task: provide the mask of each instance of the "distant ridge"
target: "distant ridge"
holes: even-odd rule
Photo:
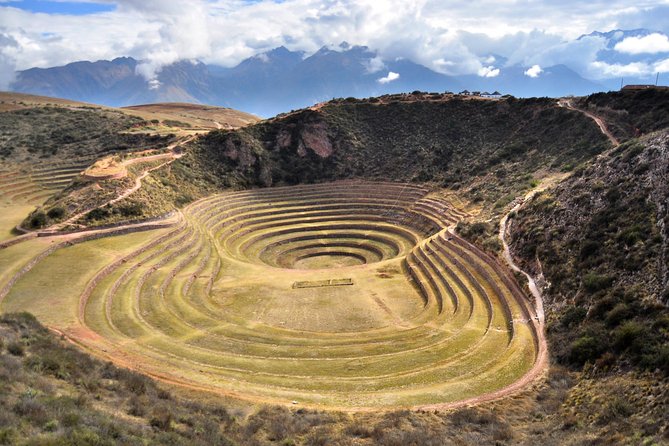
[[[408,59],[383,60],[374,50],[364,46],[353,46],[345,42],[336,47],[323,47],[309,57],[302,51],[292,51],[283,46],[255,55],[230,68],[183,60],[162,68],[155,80],[149,82],[136,71],[140,61],[127,57],[92,62],[82,61],[59,67],[31,69],[19,72],[11,89],[20,92],[59,97],[117,107],[160,102],[206,103],[229,107],[266,117],[340,97],[369,97],[402,92],[421,91],[437,92],[454,91],[495,91],[520,97],[582,95],[619,88],[621,79],[617,76],[597,81],[586,79],[570,66],[559,64],[539,67],[537,72],[528,74],[530,67],[522,63],[511,63],[501,55],[489,55],[495,69],[492,74],[447,76]],[[615,30],[605,33],[595,32],[576,39],[606,39],[606,47],[597,54],[598,60],[610,64],[627,64],[639,57],[614,50],[615,45],[626,37],[648,35],[652,31],[640,29],[631,31]],[[648,83],[648,79],[628,78],[626,83]],[[644,56],[650,64],[663,54],[658,54],[652,60]]]

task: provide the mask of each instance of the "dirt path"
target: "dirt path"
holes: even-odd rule
[[[528,278],[530,290],[534,298],[536,318],[526,321],[534,325],[537,336],[537,356],[532,368],[518,380],[499,390],[464,400],[449,403],[435,404],[419,406],[418,409],[425,410],[450,410],[462,407],[475,405],[507,397],[527,389],[531,384],[544,375],[549,363],[548,358],[548,348],[545,336],[543,301],[540,290],[531,276],[522,270],[513,262],[505,236],[508,218],[511,213],[518,210],[524,203],[541,190],[535,189],[526,195],[523,200],[504,216],[500,222],[500,238],[504,247],[504,257],[511,269],[520,272]]]
[[[164,159],[169,159],[165,162],[152,168],[146,170],[136,178],[135,183],[131,188],[126,190],[116,197],[105,202],[93,208],[89,208],[74,215],[62,222],[47,229],[47,230],[56,232],[67,226],[72,224],[94,210],[105,206],[114,204],[128,197],[141,188],[142,184],[142,180],[148,176],[152,172],[172,163],[184,155],[181,153],[177,153],[175,149],[193,140],[196,136],[191,136],[183,140],[175,142],[167,147],[168,152],[166,153],[139,158],[135,158],[128,160],[123,163],[124,167],[134,164],[149,162]]]
[[[541,293],[534,278],[528,273],[521,269],[514,261],[506,238],[508,226],[508,221],[511,214],[518,211],[523,205],[534,197],[541,190],[535,189],[526,194],[522,201],[518,202],[500,221],[499,237],[503,246],[503,257],[510,268],[514,271],[520,273],[526,277],[528,281],[528,287],[534,299],[535,310],[539,323],[543,327],[545,319],[545,315],[543,307],[543,301]]]
[[[480,404],[509,396],[524,390],[544,374],[549,364],[548,355],[548,347],[545,335],[545,316],[541,291],[535,279],[528,273],[523,270],[514,262],[506,237],[510,215],[517,211],[537,194],[565,179],[569,174],[561,174],[547,178],[536,188],[526,194],[500,221],[499,237],[503,246],[503,256],[507,264],[513,271],[521,273],[527,278],[529,289],[534,299],[534,309],[536,317],[528,321],[534,325],[537,335],[537,356],[533,367],[522,377],[517,381],[497,391],[460,401],[449,403],[420,406],[419,409],[428,410],[449,410],[461,407]],[[543,281],[543,275],[539,276],[538,281]]]
[[[570,100],[566,99],[562,99],[558,100],[558,106],[582,113],[596,122],[599,127],[601,131],[610,141],[614,147],[618,146],[620,143],[616,137],[611,133],[603,120],[599,117],[585,110],[577,108],[572,105]]]

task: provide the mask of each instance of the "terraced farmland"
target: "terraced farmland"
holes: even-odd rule
[[[91,158],[84,159],[73,159],[65,162],[46,164],[38,164],[31,167],[11,166],[0,166],[0,241],[14,237],[13,228],[24,220],[26,216],[38,206],[44,203],[49,197],[62,190],[83,170],[90,164]]]
[[[409,184],[341,181],[334,183],[220,193],[189,205],[173,228],[88,241],[50,251],[16,273],[0,293],[1,311],[31,311],[42,321],[99,355],[172,382],[255,400],[349,408],[440,405],[490,397],[517,383],[540,364],[545,353],[533,309],[506,269],[447,229],[465,215],[446,197]]]

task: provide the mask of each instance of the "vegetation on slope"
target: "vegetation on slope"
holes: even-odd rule
[[[669,260],[666,199],[669,194],[667,178],[667,144],[669,133],[665,131],[637,140],[631,140],[575,174],[552,191],[543,193],[517,213],[512,226],[513,250],[535,274],[542,271],[549,285],[545,294],[549,324],[548,331],[555,359],[560,363],[579,367],[588,362],[600,371],[617,366],[652,370],[659,369],[669,376],[669,311],[665,305],[669,300],[668,264]]]
[[[403,410],[386,413],[349,414],[316,412],[299,408],[265,407],[232,409],[204,395],[175,393],[149,378],[92,358],[53,335],[28,314],[5,314],[0,319],[0,409],[0,444],[23,445],[241,445],[374,445],[403,446],[509,444],[579,445],[586,444],[658,444],[663,441],[661,423],[656,422],[669,398],[667,394],[649,404],[633,397],[658,385],[647,381],[626,382],[624,387],[617,381],[590,381],[579,387],[562,371],[553,370],[544,386],[509,402],[491,403],[485,407],[461,409],[447,413],[414,412]],[[608,386],[618,391],[621,396],[605,403],[589,402],[588,393],[598,386]],[[625,399],[630,390],[635,391],[630,399]]]
[[[623,141],[669,127],[669,91],[658,89],[647,89],[643,90],[623,90],[615,92],[593,94],[576,100],[576,105],[601,117],[605,120],[609,129],[619,140]]]
[[[190,144],[184,156],[169,168],[156,171],[146,181],[142,191],[101,211],[83,224],[106,224],[127,218],[127,208],[137,209],[133,219],[155,217],[219,189],[320,182],[349,178],[420,182],[462,191],[473,201],[492,203],[500,210],[516,196],[531,187],[533,181],[551,171],[569,170],[605,149],[609,144],[592,120],[579,113],[561,108],[551,99],[468,100],[450,97],[406,99],[398,96],[397,101],[390,96],[382,101],[364,100],[339,100],[330,102],[315,110],[307,109],[232,131],[213,131]],[[100,202],[96,197],[109,195],[97,188],[89,194],[79,194],[80,185],[75,184],[65,194],[76,196],[75,201]],[[61,198],[42,211],[46,215],[53,207],[65,209],[65,215],[71,214],[72,207]],[[99,182],[101,189],[119,190],[118,180]]]
[[[139,118],[118,112],[100,109],[75,109],[52,107],[41,107],[0,113],[0,159],[13,163],[38,159],[61,160],[84,157],[95,157],[104,153],[146,148],[160,142],[160,138],[146,135],[121,133],[134,125],[143,122]]]
[[[201,170],[213,173],[221,186],[242,187],[305,183],[346,178],[389,179],[396,181],[429,182],[453,189],[468,188],[473,198],[494,202],[510,192],[527,188],[534,173],[546,170],[568,170],[605,149],[609,144],[591,120],[579,113],[559,108],[552,99],[477,101],[453,98],[441,101],[392,101],[380,104],[368,101],[341,101],[329,103],[317,110],[304,110],[232,132],[210,132],[184,161],[198,165]]]

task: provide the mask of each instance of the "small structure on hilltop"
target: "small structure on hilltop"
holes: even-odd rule
[[[502,97],[502,95],[500,92],[496,91],[492,92],[494,93],[485,92],[481,93],[481,97],[494,99],[498,99]]]
[[[669,90],[669,86],[660,86],[649,84],[629,84],[631,85],[626,85],[622,87],[621,91],[633,91],[653,89],[662,90]]]

